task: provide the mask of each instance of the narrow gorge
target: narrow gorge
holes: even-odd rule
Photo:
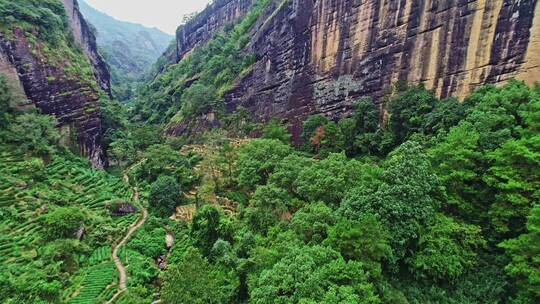
[[[152,0],[0,0],[0,303],[11,304],[203,304],[531,304],[540,303],[540,3],[536,0],[206,0],[184,1]]]

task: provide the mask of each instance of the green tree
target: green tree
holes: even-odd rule
[[[77,207],[60,207],[54,209],[42,216],[42,221],[44,228],[44,236],[51,239],[68,238],[75,238],[77,230],[83,227],[86,217],[82,210]]]
[[[138,233],[131,238],[129,244],[129,249],[135,250],[140,253],[145,257],[150,257],[155,259],[162,255],[166,253],[166,249],[163,240],[163,236],[166,235],[166,230],[162,226],[163,224],[161,219],[152,216],[148,218],[143,227],[139,228]]]
[[[11,119],[12,110],[13,110],[11,105],[12,97],[11,92],[10,92],[5,79],[3,76],[0,76],[0,130],[5,129],[8,125]]]
[[[167,217],[171,215],[179,204],[181,204],[181,195],[182,195],[180,186],[176,180],[172,177],[168,176],[160,176],[151,186],[149,197],[148,201],[152,212],[162,217]]]
[[[484,178],[488,185],[494,188],[496,192],[495,201],[489,212],[494,228],[501,233],[509,233],[510,236],[515,236],[525,231],[525,226],[526,218],[535,202],[538,202],[540,195],[540,135],[537,134],[531,137],[508,141],[498,149],[487,155],[493,164]]]
[[[347,262],[335,251],[326,247],[317,246],[311,247],[292,248],[285,256],[270,269],[263,271],[257,280],[250,294],[250,303],[274,303],[278,304],[285,303],[319,303],[323,298],[332,302],[327,303],[382,303],[375,292],[375,287],[370,283],[361,263],[351,261]]]
[[[461,223],[441,214],[437,214],[431,224],[426,228],[426,232],[420,234],[418,242],[418,252],[413,255],[408,261],[411,271],[414,275],[420,278],[429,278],[438,281],[453,281],[471,269],[477,262],[477,251],[486,245],[481,235],[481,229],[477,226]]]
[[[318,144],[319,148],[319,153],[322,157],[326,157],[330,153],[338,153],[344,151],[344,146],[345,144],[343,135],[340,128],[334,122],[330,122],[324,125],[322,138],[320,139],[320,143]]]
[[[384,171],[381,177],[381,183],[366,183],[362,184],[348,193],[340,207],[339,212],[351,220],[363,215],[371,215],[378,219],[385,226],[391,237],[391,243],[395,259],[402,259],[410,249],[414,241],[418,238],[421,227],[425,227],[434,215],[444,197],[437,177],[433,174],[431,166],[427,157],[423,152],[419,144],[410,141],[405,143],[389,155],[389,159],[383,164]]]
[[[278,222],[282,218],[286,217],[289,213],[289,209],[294,202],[292,198],[286,190],[279,188],[271,184],[259,186],[255,192],[246,211],[246,217],[252,228],[256,231],[264,233],[272,226]]]
[[[225,127],[229,133],[231,137],[234,137],[238,138],[246,136],[256,129],[257,124],[252,121],[252,115],[248,110],[243,107],[239,106],[234,112],[228,115],[223,119]]]
[[[319,203],[314,203],[308,204],[295,213],[290,223],[290,227],[305,244],[319,244],[327,238],[329,228],[336,223],[337,217],[332,209],[320,201]]]
[[[505,268],[509,275],[515,279],[515,286],[517,290],[516,298],[514,303],[538,303],[540,300],[540,210],[540,204],[535,204],[530,213],[527,223],[527,232],[514,239],[509,240],[502,242],[499,246],[505,250],[511,259],[510,263]]]
[[[55,120],[52,116],[40,115],[33,113],[26,113],[16,117],[14,121],[10,126],[8,140],[18,146],[19,150],[24,153],[28,153],[32,155],[41,156],[49,156],[55,153],[57,149],[56,146],[61,136],[55,126]]]
[[[79,264],[79,254],[83,253],[83,247],[79,241],[74,239],[60,239],[47,243],[45,246],[41,247],[39,253],[41,258],[49,264],[59,263],[62,271],[73,273],[78,268]]]
[[[381,117],[380,109],[371,98],[362,98],[353,105],[353,112],[352,119],[354,120],[355,128],[355,133],[349,132],[349,136],[345,136],[345,141],[353,144],[352,153],[348,153],[349,156],[364,155],[381,156],[385,156],[395,147],[393,134],[385,128],[379,128]]]
[[[312,158],[308,158],[300,155],[294,154],[290,154],[281,160],[276,166],[273,172],[270,176],[268,182],[270,184],[272,184],[284,189],[288,190],[290,194],[298,194],[294,185],[300,173],[310,167],[315,162]]]
[[[315,135],[315,131],[320,127],[325,125],[329,122],[327,118],[321,115],[313,115],[308,118],[303,124],[302,129],[303,129],[301,137],[303,142],[307,144],[309,144],[310,143],[310,139]]]
[[[191,231],[191,237],[195,246],[200,249],[201,253],[206,257],[210,255],[213,245],[220,237],[220,228],[222,220],[222,214],[217,208],[211,205],[203,205],[196,213],[193,220]]]
[[[448,135],[438,144],[427,152],[429,156],[434,169],[440,179],[446,190],[448,199],[446,209],[452,213],[470,221],[474,220],[478,221],[480,215],[485,213],[484,197],[488,196],[485,185],[482,181],[482,173],[484,166],[484,158],[481,152],[478,151],[478,142],[480,135],[476,132],[471,124],[467,122],[463,122],[451,129]]]
[[[405,91],[395,96],[390,102],[388,106],[388,112],[390,113],[389,128],[395,136],[395,138],[398,144],[403,142],[409,138],[413,133],[420,132],[425,124],[426,126],[427,116],[433,109],[437,100],[432,92],[428,92],[422,84],[417,86],[411,86]]]
[[[182,180],[184,169],[189,166],[189,165],[185,157],[181,155],[179,151],[173,150],[170,146],[162,144],[157,145],[153,145],[149,147],[144,151],[143,160],[139,168],[138,174],[134,174],[138,177],[151,182],[155,181],[160,175],[166,175],[175,177],[178,180]]]
[[[348,157],[355,157],[358,153],[355,145],[355,141],[357,134],[356,121],[351,118],[342,118],[338,123],[339,130],[343,137],[343,149]]]
[[[443,132],[447,132],[452,127],[457,125],[465,116],[465,112],[469,104],[462,103],[457,98],[451,98],[436,100],[432,111],[427,114],[422,130],[424,134],[435,135],[442,131]]]
[[[215,88],[212,86],[203,85],[201,82],[197,82],[183,92],[182,99],[184,102],[182,109],[183,115],[188,116],[206,114],[214,110],[215,110],[217,98],[216,97]]]
[[[160,144],[163,142],[162,129],[158,126],[146,124],[128,123],[123,127],[111,133],[113,134],[106,134],[111,142],[107,150],[112,162],[126,167],[140,160],[143,155],[139,152],[146,150],[149,146]],[[122,118],[115,118],[115,114],[106,120],[113,120],[108,123],[113,126],[117,124],[116,120]],[[106,111],[112,111],[116,113],[116,111],[114,108]]]
[[[108,98],[102,98],[100,106],[101,114],[101,123],[103,135],[103,146],[104,150],[108,150],[110,145],[115,139],[116,133],[123,129],[127,128],[128,122],[127,120],[128,116],[125,105],[117,101],[111,100]]]
[[[353,105],[353,113],[352,117],[356,123],[356,127],[359,133],[371,133],[376,132],[379,126],[380,114],[378,107],[371,98],[362,98]]]
[[[256,139],[240,147],[238,159],[236,166],[235,175],[239,185],[249,189],[254,189],[256,185],[265,184],[270,175],[281,160],[293,152],[291,147],[277,140],[263,139]]]
[[[427,123],[427,117],[429,113],[431,113],[437,100],[432,92],[427,91],[422,84],[416,86],[412,86],[392,99],[388,105],[388,111],[390,115],[389,122],[389,128],[395,136],[395,141],[399,144],[405,141],[414,133],[422,131],[422,127]]]
[[[225,271],[213,266],[194,248],[190,248],[183,259],[180,264],[171,266],[169,270],[165,273],[163,286],[161,292],[161,298],[164,304],[213,304],[230,303],[233,298],[237,285],[237,279],[233,277]]]
[[[389,244],[389,236],[382,225],[372,216],[368,215],[363,217],[356,221],[352,221],[344,219],[339,220],[336,225],[330,228],[328,238],[324,243],[330,246],[341,253],[345,260],[354,260],[363,263],[372,276],[381,276],[381,262],[389,257],[392,251]]]
[[[233,173],[236,161],[238,157],[237,149],[228,140],[219,145],[218,152],[217,161],[221,167],[221,171],[225,173],[229,186],[233,184]]]
[[[326,159],[316,162],[311,166],[301,171],[296,181],[295,186],[301,197],[307,201],[316,201],[321,200],[327,203],[338,204],[341,200],[347,191],[361,182],[372,182],[377,179],[377,170],[370,165],[354,160],[348,160],[344,154],[330,154]]]
[[[262,138],[267,139],[271,139],[278,140],[285,144],[289,144],[291,139],[291,135],[290,134],[287,130],[286,128],[279,120],[273,119],[264,127]]]
[[[392,132],[388,130],[384,129],[379,129],[373,133],[359,133],[355,139],[355,148],[360,155],[364,155],[384,157],[395,147],[395,138]]]
[[[523,112],[535,96],[523,82],[515,81],[511,81],[501,87],[496,87],[492,85],[487,85],[480,88],[466,98],[465,103],[470,106],[466,112],[466,116],[465,120],[471,123],[480,136],[479,141],[479,146],[482,151],[486,151],[495,150],[508,140],[518,137],[526,119],[522,116],[527,112]]]

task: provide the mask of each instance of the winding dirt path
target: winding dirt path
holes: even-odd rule
[[[121,241],[113,248],[112,257],[118,271],[119,277],[118,286],[118,290],[115,294],[106,304],[112,304],[127,288],[126,284],[127,280],[127,273],[125,267],[118,256],[118,251],[145,222],[148,216],[148,210],[141,206],[142,211],[141,215],[137,221],[131,225],[127,233]],[[133,201],[139,201],[139,193],[136,187],[134,190]],[[128,179],[125,175],[123,179]]]

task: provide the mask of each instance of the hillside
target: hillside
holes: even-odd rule
[[[113,206],[115,201],[123,202],[130,201],[132,193],[130,187],[117,178],[110,177],[103,173],[92,170],[85,161],[75,158],[70,159],[59,155],[47,164],[39,158],[27,158],[11,146],[2,145],[0,153],[0,199],[2,206],[0,216],[2,239],[0,243],[2,272],[0,276],[11,280],[4,283],[0,300],[4,303],[30,303],[43,298],[55,303],[59,301],[73,303],[95,303],[114,291],[115,271],[108,248],[119,237],[134,218],[130,217],[123,218],[111,216],[108,207]],[[92,275],[100,279],[91,279]]]
[[[101,52],[106,59],[111,71],[113,90],[116,97],[122,100],[128,100],[131,96],[131,90],[130,83],[141,78],[144,74],[167,48],[171,43],[174,37],[155,28],[148,28],[138,24],[120,21],[113,18],[97,10],[89,5],[84,1],[79,1],[80,10],[88,22],[92,24],[96,30],[97,42]]]

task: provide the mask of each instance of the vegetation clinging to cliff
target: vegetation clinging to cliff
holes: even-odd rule
[[[232,27],[228,27],[222,32],[215,35],[206,45],[195,48],[192,53],[188,55],[177,64],[168,67],[166,71],[158,76],[154,81],[142,88],[140,99],[136,105],[135,110],[141,120],[153,123],[166,123],[170,120],[177,122],[184,120],[188,121],[196,116],[210,112],[223,113],[223,106],[220,101],[223,95],[231,86],[236,78],[247,70],[255,61],[254,55],[245,53],[244,49],[249,41],[248,33],[264,9],[269,4],[271,0],[257,0],[249,12],[239,23]]]
[[[45,63],[58,70],[63,70],[62,76],[68,80],[80,82],[93,89],[96,94],[98,89],[94,73],[88,58],[84,54],[81,46],[75,42],[68,23],[68,19],[61,1],[55,0],[40,1],[36,0],[22,0],[18,1],[0,0],[0,30],[6,39],[13,41],[22,37],[15,37],[15,31],[20,28],[23,32],[24,38],[28,41],[31,52],[40,62]],[[53,83],[59,75],[48,75],[48,80]]]
[[[65,35],[65,31],[68,22],[64,10],[63,4],[57,0],[19,0],[17,1],[3,0],[0,3],[0,25],[4,34],[11,35],[7,32],[15,26],[30,30],[35,29],[38,33],[39,37],[52,44],[56,44]]]

